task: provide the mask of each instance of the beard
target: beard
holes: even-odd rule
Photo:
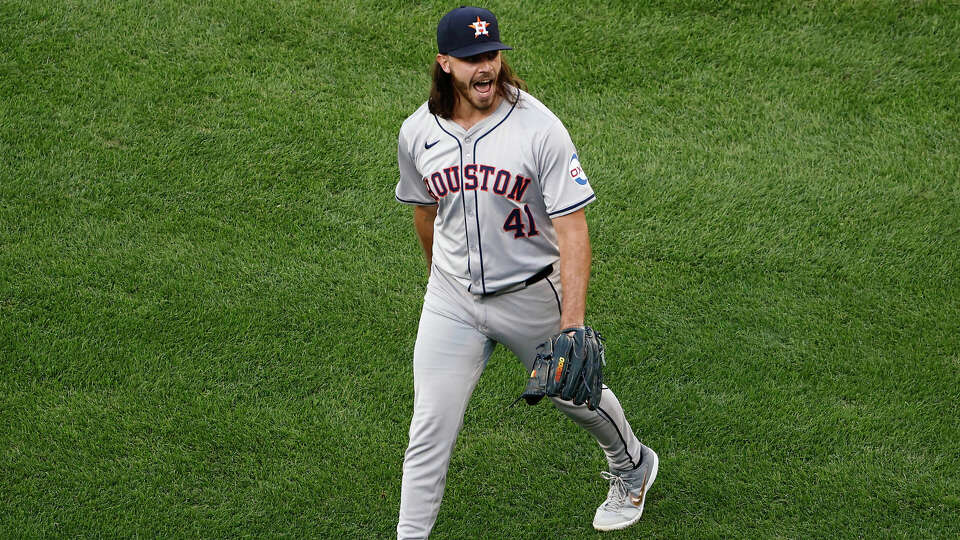
[[[468,81],[458,79],[452,72],[451,77],[453,85],[460,99],[465,99],[474,108],[481,111],[487,111],[497,102],[498,86],[498,74],[484,74],[475,76],[472,80]],[[485,84],[479,84],[483,81],[490,81]]]

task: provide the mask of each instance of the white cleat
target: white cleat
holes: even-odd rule
[[[623,529],[633,524],[641,518],[647,493],[655,480],[658,470],[659,460],[657,454],[650,448],[643,446],[640,466],[633,470],[624,472],[614,473],[604,471],[600,474],[611,483],[605,502],[597,509],[593,523],[594,528],[600,531],[607,531]]]

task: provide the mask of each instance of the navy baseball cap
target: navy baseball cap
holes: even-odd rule
[[[482,8],[462,6],[447,13],[440,21],[437,28],[437,36],[438,52],[459,58],[463,58],[495,50],[511,50],[512,48],[500,42],[500,37],[497,19],[491,11]]]

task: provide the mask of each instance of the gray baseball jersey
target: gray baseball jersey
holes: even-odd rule
[[[557,240],[551,219],[577,211],[596,199],[595,195],[580,165],[577,152],[564,125],[550,110],[529,94],[511,87],[520,96],[515,105],[504,99],[493,113],[466,131],[456,123],[431,114],[426,103],[404,121],[399,134],[398,157],[400,176],[395,193],[398,202],[414,205],[439,205],[433,244],[433,263],[440,269],[453,276],[474,294],[489,294],[522,282],[559,259]]]

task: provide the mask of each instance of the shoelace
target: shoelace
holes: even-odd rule
[[[601,476],[610,482],[610,487],[608,492],[607,499],[602,506],[605,510],[616,510],[626,505],[629,492],[624,481],[621,477],[606,471],[601,471]]]

